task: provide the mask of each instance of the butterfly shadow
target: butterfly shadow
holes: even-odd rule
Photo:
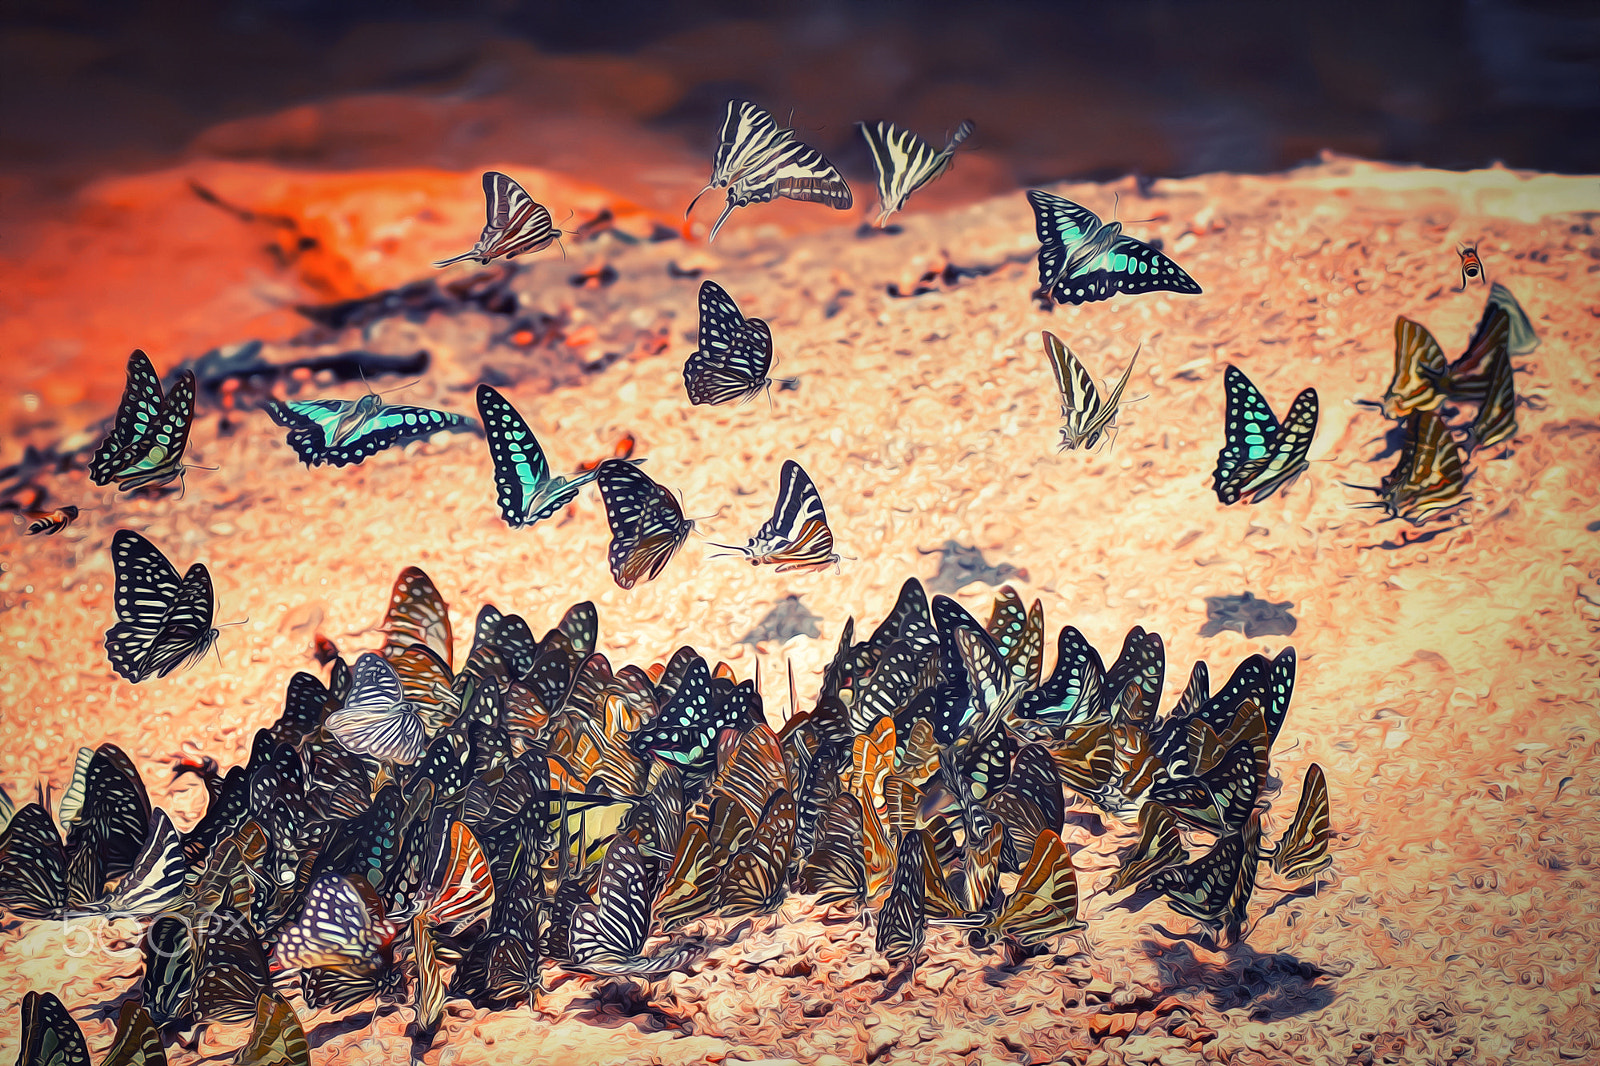
[[[306,1035],[308,1047],[317,1048],[339,1036],[368,1029],[376,1023],[377,1019],[398,1012],[399,1006],[392,1004],[386,1004],[366,1011],[352,1014],[330,1021],[321,1023],[307,1030]]]
[[[569,1006],[570,1016],[581,1022],[598,1028],[615,1029],[630,1023],[642,1033],[679,1033],[683,1035],[694,1035],[693,1010],[674,1013],[675,999],[666,1005],[656,1003],[653,996],[655,985],[650,979],[634,976],[617,976],[596,979],[588,996],[574,998]]]
[[[1197,955],[1194,945],[1207,939],[1195,934],[1176,934],[1157,924],[1152,927],[1162,936],[1174,942],[1169,945],[1146,939],[1139,946],[1162,972],[1164,989],[1198,988],[1207,994],[1214,1010],[1225,1011],[1246,1009],[1251,1022],[1272,1022],[1321,1011],[1332,1003],[1337,993],[1330,980],[1336,974],[1286,952],[1261,953],[1242,942],[1223,949],[1220,963]]]

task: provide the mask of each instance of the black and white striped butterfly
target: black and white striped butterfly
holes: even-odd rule
[[[478,409],[483,423],[493,464],[497,499],[503,520],[514,529],[530,525],[555,514],[577,497],[579,490],[598,476],[598,468],[569,479],[552,475],[542,448],[521,414],[494,388],[480,383],[476,396]]]
[[[1049,331],[1043,331],[1045,347],[1061,397],[1062,437],[1058,450],[1074,449],[1080,446],[1092,448],[1107,429],[1116,427],[1116,417],[1123,393],[1137,358],[1137,350],[1117,384],[1102,403],[1092,377],[1070,349]]]
[[[423,720],[416,706],[405,699],[398,674],[383,656],[369,652],[361,655],[354,664],[351,690],[342,707],[328,716],[325,726],[347,750],[402,764],[412,763],[421,755],[427,739]]]
[[[565,968],[594,974],[656,976],[689,965],[703,953],[698,948],[675,944],[650,957],[640,956],[651,924],[651,907],[656,878],[653,866],[644,859],[637,844],[628,836],[620,836],[609,846],[601,866],[595,901],[578,906],[572,913],[569,935],[570,961]]]
[[[833,551],[834,543],[820,496],[813,482],[800,465],[792,459],[784,462],[781,472],[779,496],[772,516],[744,547],[715,544],[728,550],[720,554],[740,553],[753,565],[774,564],[778,572],[819,569],[838,564],[840,556]]]
[[[1091,210],[1064,198],[1034,188],[1026,193],[1036,215],[1036,231],[1042,246],[1039,255],[1039,298],[1051,297],[1058,303],[1079,304],[1107,299],[1119,292],[1138,293],[1161,289],[1195,295],[1203,290],[1177,263],[1150,245],[1123,234],[1121,222],[1103,223]]]
[[[702,194],[714,188],[727,188],[727,204],[707,239],[712,242],[734,208],[769,202],[779,196],[805,201],[825,203],[841,211],[852,207],[853,199],[848,184],[836,168],[816,149],[795,139],[792,129],[780,128],[769,112],[748,101],[730,100],[720,131],[711,180],[685,211],[687,217]]]
[[[1214,489],[1221,503],[1229,506],[1248,494],[1258,504],[1292,481],[1309,466],[1307,456],[1318,421],[1318,397],[1314,388],[1303,389],[1297,396],[1281,426],[1263,396],[1243,372],[1229,364],[1225,373],[1226,407],[1225,441],[1214,472]]]
[[[693,520],[686,519],[675,496],[626,461],[609,458],[598,467],[598,480],[612,536],[607,562],[619,587],[630,589],[640,580],[653,580],[682,545],[695,524]]]
[[[950,165],[957,147],[970,136],[974,128],[970,121],[962,121],[943,150],[937,151],[913,133],[883,121],[871,128],[865,123],[857,123],[871,151],[876,169],[880,208],[876,223],[881,229],[892,214],[902,209],[911,194],[941,175]]]
[[[773,357],[773,339],[766,322],[758,318],[744,318],[730,295],[718,284],[708,279],[702,283],[699,292],[699,348],[688,357],[683,370],[686,390],[693,405],[709,405],[748,400],[770,384],[769,372]]]
[[[485,265],[502,256],[509,258],[543,249],[561,236],[562,231],[554,227],[552,217],[547,209],[536,202],[515,180],[500,172],[488,171],[482,176],[486,205],[486,223],[476,244],[469,252],[433,264],[440,268],[472,258]]]
[[[110,662],[118,674],[135,684],[153,675],[164,677],[181,665],[194,662],[204,655],[218,636],[218,630],[212,627],[214,595],[208,569],[197,562],[181,577],[164,555],[148,540],[132,530],[120,529],[113,535],[112,552],[115,577],[115,607],[118,621],[105,634],[105,646]]]
[[[184,370],[170,392],[164,394],[159,380],[145,352],[136,349],[130,355],[127,367],[127,383],[110,433],[95,451],[88,466],[92,481],[100,486],[116,481],[121,492],[162,486],[181,476],[185,468],[181,461],[193,421],[196,393],[194,373]]]

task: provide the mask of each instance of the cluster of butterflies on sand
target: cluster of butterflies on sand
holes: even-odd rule
[[[547,963],[575,973],[653,978],[696,966],[716,932],[694,921],[776,913],[792,891],[855,909],[887,961],[914,970],[931,924],[959,927],[978,952],[1003,944],[1017,962],[1044,944],[1081,931],[1079,870],[1062,836],[1078,802],[1138,825],[1138,839],[1100,892],[1139,890],[1121,904],[1136,909],[1160,896],[1219,940],[1242,939],[1261,862],[1290,882],[1313,878],[1330,863],[1328,791],[1319,766],[1307,769],[1294,816],[1270,850],[1262,842],[1272,746],[1284,725],[1295,682],[1295,652],[1246,658],[1215,694],[1202,661],[1170,711],[1160,714],[1166,660],[1160,636],[1134,627],[1110,667],[1075,627],[1064,627],[1047,677],[1043,607],[1001,587],[987,623],[909,579],[888,616],[862,641],[848,620],[813,706],[800,712],[791,676],[787,721],[770,729],[757,684],[683,646],[664,663],[615,667],[596,648],[600,623],[593,603],[579,603],[538,639],[525,619],[484,605],[458,671],[449,608],[425,572],[408,567],[391,591],[383,647],[348,663],[323,639],[328,681],[301,671],[290,680],[281,717],[255,735],[248,762],[221,775],[213,759],[179,758],[174,773],[199,775],[210,797],[204,816],[185,834],[151,800],[135,766],[115,744],[83,749],[55,811],[45,790],[19,810],[0,792],[0,910],[30,921],[112,916],[146,921],[138,993],[124,1005],[110,1063],[162,1063],[167,1044],[211,1023],[253,1025],[241,1064],[308,1062],[295,993],[309,1010],[349,1011],[369,1001],[409,1003],[421,1034],[435,1033],[448,998],[496,1010],[536,999]],[[22,1005],[22,1065],[89,1062],[80,1028],[54,994],[32,992]]]
[[[1395,371],[1382,401],[1368,404],[1402,425],[1401,455],[1396,466],[1376,487],[1354,486],[1375,492],[1381,499],[1365,506],[1383,507],[1391,518],[1401,518],[1416,526],[1453,511],[1470,499],[1464,492],[1467,478],[1460,448],[1445,415],[1468,403],[1478,406],[1474,417],[1462,427],[1468,456],[1515,437],[1517,401],[1512,356],[1530,354],[1540,343],[1524,311],[1508,288],[1495,281],[1477,327],[1462,357],[1448,362],[1441,346],[1423,325],[1401,315],[1395,322]],[[1474,249],[1469,262],[1463,252],[1463,282],[1481,272]]]

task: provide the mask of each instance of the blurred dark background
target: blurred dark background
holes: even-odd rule
[[[135,169],[194,154],[322,166],[425,164],[467,169],[484,159],[546,150],[559,158],[578,124],[633,123],[646,160],[677,155],[707,164],[716,118],[726,97],[745,94],[794,124],[849,171],[866,170],[851,122],[889,117],[935,140],[963,118],[974,118],[995,185],[1126,174],[1179,175],[1213,170],[1272,171],[1311,159],[1323,148],[1379,159],[1464,169],[1490,164],[1564,172],[1600,172],[1600,4],[1541,0],[1347,0],[1315,3],[1125,0],[1114,3],[819,2],[630,0],[621,3],[391,0],[134,0],[10,0],[0,8],[0,170],[68,184],[103,168]]]

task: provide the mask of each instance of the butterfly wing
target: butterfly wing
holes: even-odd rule
[[[141,535],[131,530],[119,529],[113,536],[112,551],[116,585],[116,611],[118,620],[105,634],[105,644],[108,657],[116,673],[133,683],[138,683],[156,671],[151,652],[162,637],[167,618],[177,600],[184,581],[162,553]]]
[[[480,384],[477,391],[477,405],[483,424],[494,469],[496,496],[503,520],[513,528],[519,528],[552,516],[576,498],[580,487],[595,477],[593,472],[570,481],[552,477],[543,451],[524,419],[509,402],[491,386]]]
[[[460,431],[472,429],[476,425],[469,417],[455,413],[405,405],[369,404],[369,410],[352,424],[350,414],[360,401],[313,400],[285,403],[269,399],[266,409],[275,422],[289,428],[288,442],[306,465],[329,464],[338,467],[359,463],[378,451],[441,431]]]
[[[68,902],[67,858],[60,835],[48,812],[37,803],[30,803],[18,810],[0,838],[0,909],[25,918],[49,919],[61,916]]]
[[[628,462],[612,459],[602,463],[598,471],[598,480],[612,536],[607,558],[615,580],[621,588],[630,589],[640,580],[654,580],[686,539],[695,523],[684,518],[676,497]]]
[[[1514,437],[1518,429],[1515,416],[1516,399],[1513,368],[1508,346],[1502,344],[1494,351],[1488,372],[1488,385],[1477,415],[1468,429],[1468,454]]]
[[[1200,294],[1202,290],[1189,274],[1169,257],[1151,245],[1126,235],[1118,235],[1100,255],[1091,256],[1084,264],[1070,270],[1052,286],[1051,294],[1058,303],[1077,304],[1102,300],[1121,292],[1132,294],[1157,290],[1171,291],[1184,294]]]
[[[700,330],[700,348],[690,355],[684,366],[685,387],[691,401],[694,405],[712,405],[751,398],[769,383],[768,372],[772,363],[773,345],[770,330],[764,320],[744,318],[728,293],[710,279],[702,283],[699,294]]]
[[[727,203],[707,239],[712,242],[734,208],[770,201],[780,196],[803,201],[826,203],[838,209],[848,209],[853,201],[848,184],[836,168],[816,149],[797,140],[789,129],[778,129],[769,114],[749,103],[730,102],[713,174],[712,186],[727,186]]]
[[[937,151],[912,132],[900,129],[885,121],[873,126],[858,124],[871,153],[877,174],[880,209],[876,224],[881,227],[892,214],[902,209],[910,194],[937,177],[949,167],[956,149],[973,131],[972,123],[963,121],[943,151]]]
[[[1099,217],[1086,208],[1067,199],[1036,189],[1029,189],[1026,195],[1035,213],[1036,233],[1041,245],[1039,256],[1039,294],[1047,293],[1053,290],[1066,272],[1070,256],[1077,247],[1095,235],[1102,227]]]
[[[22,1001],[20,1042],[18,1066],[90,1066],[91,1061],[83,1032],[57,996],[49,992],[41,993],[29,990]]]
[[[1229,364],[1225,372],[1226,410],[1225,439],[1214,474],[1214,489],[1224,505],[1235,503],[1243,494],[1243,474],[1268,456],[1279,431],[1279,422],[1262,395],[1243,372]]]
[[[422,644],[435,651],[447,670],[453,669],[453,634],[447,605],[431,578],[418,567],[413,566],[403,569],[394,584],[382,627],[386,634],[383,650],[385,658],[392,658],[414,644]]]
[[[423,720],[412,703],[405,701],[399,675],[381,655],[368,652],[359,657],[354,667],[351,691],[343,706],[328,716],[325,724],[330,733],[348,750],[403,764],[412,763],[421,755],[427,739]]]
[[[134,349],[128,360],[126,385],[111,430],[92,455],[89,465],[90,476],[96,485],[107,485],[113,480],[116,463],[120,455],[146,434],[154,423],[163,399],[162,387],[151,362],[142,350]]]
[[[116,480],[121,491],[132,491],[145,487],[163,485],[180,476],[184,468],[181,462],[194,417],[196,382],[192,372],[185,370],[160,404],[152,421],[144,433],[129,443],[109,464],[110,476]]]
[[[202,658],[219,633],[212,625],[215,601],[213,588],[208,569],[202,564],[194,563],[182,580],[157,636],[150,646],[145,662],[146,677],[152,672],[164,677],[178,667]]]
[[[1519,356],[1529,354],[1538,347],[1539,340],[1526,313],[1509,289],[1500,283],[1496,282],[1491,285],[1489,301],[1502,307],[1509,316],[1509,346],[1510,354]]]
[[[739,549],[756,563],[776,564],[778,572],[824,568],[840,559],[833,551],[833,539],[820,496],[813,482],[800,465],[792,460],[786,460],[781,468],[779,496],[772,516],[758,531],[747,547]]]
[[[486,199],[486,225],[477,247],[483,262],[501,256],[509,258],[546,247],[558,234],[549,211],[537,202],[513,179],[502,173],[490,171],[484,174],[484,187]]]
[[[1411,449],[1410,467],[1397,468],[1397,476],[1387,490],[1386,504],[1391,516],[1402,518],[1414,525],[1421,525],[1431,518],[1464,502],[1465,473],[1459,449],[1444,420],[1434,410],[1413,413],[1414,426],[1407,435],[1416,442]]]
[[[1272,440],[1270,450],[1266,456],[1241,468],[1238,474],[1240,495],[1251,494],[1251,503],[1260,503],[1291,482],[1309,466],[1307,455],[1315,433],[1318,416],[1318,398],[1314,389],[1309,388],[1302,391],[1291,406],[1282,426]]]
[[[1332,860],[1328,853],[1328,842],[1330,834],[1330,817],[1328,793],[1323,771],[1317,763],[1311,763],[1305,775],[1300,798],[1291,825],[1280,839],[1272,856],[1273,871],[1286,879],[1293,881],[1305,880],[1331,864]]]
[[[1437,342],[1425,327],[1403,316],[1397,316],[1395,324],[1395,372],[1382,401],[1382,412],[1389,418],[1401,420],[1413,411],[1436,408],[1445,398],[1435,388],[1435,384],[1446,371],[1446,357]]]

